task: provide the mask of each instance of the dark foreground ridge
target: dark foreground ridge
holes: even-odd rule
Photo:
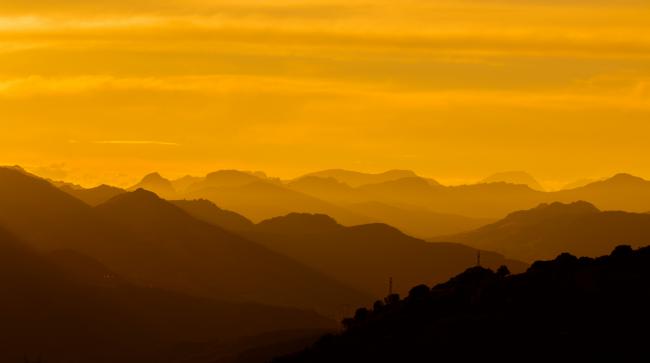
[[[326,335],[310,348],[294,355],[276,359],[274,363],[320,362],[357,362],[502,361],[516,362],[545,361],[648,361],[650,354],[647,344],[650,333],[650,246],[635,250],[627,246],[619,246],[608,256],[597,258],[577,258],[569,254],[562,254],[553,261],[536,261],[525,273],[510,276],[504,267],[496,272],[477,266],[432,289],[424,285],[414,287],[404,300],[395,295],[378,302],[371,309],[360,308],[353,318],[344,319],[345,331],[339,335]]]

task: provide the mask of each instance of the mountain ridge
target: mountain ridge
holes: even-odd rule
[[[473,231],[450,236],[443,236],[430,240],[437,241],[451,241],[496,251],[527,262],[538,258],[547,258],[562,251],[588,256],[597,256],[621,243],[629,244],[635,247],[650,244],[650,215],[642,213],[635,213],[616,211],[601,211],[592,204],[584,201],[567,204],[557,202],[550,204],[543,204],[533,209],[514,212],[501,220]]]

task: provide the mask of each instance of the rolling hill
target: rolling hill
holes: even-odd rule
[[[406,235],[394,228],[383,224],[372,224],[347,227],[340,225],[333,219],[324,215],[294,214],[278,217],[258,223],[246,236],[276,251],[285,254],[341,281],[346,281],[356,288],[372,294],[376,297],[384,296],[388,290],[388,279],[392,276],[397,292],[415,284],[441,282],[475,264],[478,250],[458,244],[448,243],[432,244]],[[482,252],[482,261],[486,266],[497,267],[505,263],[516,271],[522,271],[527,266],[523,263],[509,260],[496,253]]]
[[[434,240],[443,240],[467,244],[479,248],[497,251],[506,255],[526,261],[548,258],[564,251],[579,255],[590,256],[598,256],[620,244],[629,244],[636,247],[650,244],[650,215],[643,213],[632,213],[616,211],[602,211],[588,202],[577,202],[569,204],[557,203],[544,204],[532,209],[512,213],[502,220],[467,233],[440,237]]]

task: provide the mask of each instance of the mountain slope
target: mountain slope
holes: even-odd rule
[[[226,296],[235,301],[263,301],[270,304],[303,307],[331,313],[349,301],[365,301],[366,297],[297,263],[293,260],[210,224],[195,219],[181,209],[149,192],[140,190],[121,195],[96,208],[97,213],[106,220],[128,232],[129,239],[119,246],[129,251],[112,262],[110,266],[118,266],[120,271],[130,271],[130,277],[142,282],[207,296],[218,297]],[[152,254],[157,258],[151,259]]]
[[[393,277],[397,291],[419,283],[442,281],[475,264],[477,257],[477,250],[463,245],[447,243],[433,244],[410,237],[391,227],[381,224],[360,225],[351,227],[344,227],[329,217],[323,215],[291,214],[261,222],[247,236],[256,241],[340,280],[348,282],[358,289],[371,293],[374,297],[384,296],[388,288],[388,278]],[[508,260],[495,253],[485,252],[481,255],[484,265],[493,267],[508,263],[513,270],[522,271],[526,264]]]
[[[542,205],[530,210],[515,212],[504,219],[495,223],[470,232],[452,236],[440,237],[436,240],[442,240],[463,243],[479,248],[493,250],[526,261],[554,256],[563,251],[586,256],[598,256],[622,243],[638,246],[650,244],[650,215],[643,214],[609,211],[601,211],[591,204],[583,201],[570,204],[555,203]]]
[[[170,201],[171,203],[180,208],[195,218],[209,223],[229,231],[240,231],[252,228],[253,223],[245,217],[237,213],[222,209],[217,206],[213,203],[207,200],[199,199],[201,200],[184,200]]]
[[[219,228],[195,219],[177,207],[144,190],[122,194],[96,208],[92,208],[41,179],[9,169],[0,169],[0,224],[39,250],[48,251],[63,249],[78,251],[99,261],[135,283],[220,299],[239,301],[252,301],[314,309],[331,314],[338,313],[340,306],[353,302],[364,303],[369,297],[288,258]]]
[[[628,247],[619,247],[611,255],[596,259],[579,258],[564,253],[552,261],[535,262],[526,273],[509,277],[503,269],[497,272],[477,267],[468,270],[445,283],[431,288],[425,285],[415,286],[404,301],[394,297],[375,304],[372,310],[359,309],[353,317],[345,320],[346,330],[343,334],[325,336],[308,350],[274,361],[278,363],[321,362],[415,362],[426,361],[573,362],[597,361],[637,362],[650,360],[650,354],[646,348],[646,329],[650,321],[650,311],[646,308],[650,302],[650,247],[634,251]]]
[[[555,201],[571,202],[582,200],[587,201],[595,205],[602,210],[621,210],[642,213],[646,211],[650,208],[650,181],[634,176],[627,174],[617,174],[611,178],[591,183],[575,189],[559,191],[551,194]]]
[[[114,276],[108,269],[93,260],[77,254],[58,253],[54,259],[36,254],[5,230],[0,228],[0,320],[2,324],[0,331],[0,362],[13,362],[41,358],[47,362],[57,363],[62,362],[130,363],[143,362],[210,362],[199,358],[207,349],[218,348],[221,340],[281,330],[310,329],[327,329],[333,326],[330,321],[308,312],[250,304],[235,304],[191,297],[169,292],[135,286],[118,277],[111,278],[111,283],[89,283],[88,271]]]
[[[58,188],[91,206],[95,206],[104,203],[112,198],[125,192],[123,189],[106,185],[102,185],[92,188],[73,187],[69,185],[63,185]]]
[[[0,168],[0,224],[4,226],[22,239],[33,244],[36,248],[53,249],[76,247],[82,245],[87,245],[94,240],[97,234],[102,235],[104,230],[101,222],[92,217],[92,208],[78,199],[60,190],[47,181],[26,173],[9,168]]]

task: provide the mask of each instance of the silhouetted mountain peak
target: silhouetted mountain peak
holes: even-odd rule
[[[543,203],[532,209],[528,210],[514,212],[508,215],[507,219],[513,219],[549,217],[557,217],[573,215],[582,215],[586,214],[599,213],[600,211],[597,207],[590,203],[585,201],[579,201],[567,204],[559,202],[549,203]]]
[[[154,226],[162,230],[177,232],[181,230],[177,226],[188,223],[199,222],[182,209],[170,202],[161,198],[154,193],[144,189],[137,189],[137,190],[119,195],[104,203],[97,206],[97,211],[110,219],[121,221],[120,223],[124,223],[144,228],[148,228]]]
[[[139,188],[134,191],[130,193],[126,194],[125,198],[127,198],[130,196],[133,198],[139,198],[149,200],[160,200],[160,197],[155,193],[151,191],[147,190],[143,188]]]
[[[43,209],[55,206],[61,207],[65,205],[69,207],[73,205],[77,207],[85,204],[63,192],[46,180],[20,169],[0,167],[0,200],[4,203],[15,203],[10,209],[9,204],[5,204],[7,213],[14,213],[11,208],[17,208],[19,204],[26,208],[26,204],[35,205],[39,205]],[[52,202],[52,205],[47,204]]]
[[[14,166],[9,165],[7,166],[0,166],[1,169],[7,169],[11,170],[18,171],[25,174],[29,174],[24,168],[18,165],[12,165]]]
[[[326,215],[322,214],[296,213],[291,213],[285,216],[277,217],[262,221],[257,226],[259,230],[267,233],[282,234],[307,234],[323,232],[335,230],[342,228],[340,224],[332,218]]]
[[[147,175],[143,177],[142,182],[163,182],[167,180],[168,179],[163,178],[158,172],[152,172],[154,173],[147,174]]]
[[[151,206],[158,206],[168,204],[155,193],[150,191],[143,188],[139,188],[134,191],[124,193],[114,197],[105,203],[100,206],[110,206],[114,207],[119,206],[136,206],[134,205],[142,206],[146,205]]]
[[[246,185],[263,179],[249,173],[237,170],[218,170],[210,173],[206,176],[204,181],[198,183],[192,186],[193,189],[205,187],[236,187]]]
[[[648,182],[644,179],[627,173],[620,173],[618,174],[617,174],[611,178],[604,181],[606,182],[614,184],[624,184],[622,185],[629,184],[636,184]]]
[[[40,182],[45,182],[45,179],[42,178],[28,172],[20,166],[2,166],[0,168],[1,176],[5,178],[23,178],[27,177],[34,180],[38,180]]]
[[[136,190],[142,188],[147,190],[152,191],[161,196],[167,198],[173,197],[176,193],[175,189],[172,184],[171,181],[163,177],[159,173],[155,172],[147,175],[137,184],[128,190]]]
[[[511,184],[515,184],[526,185],[532,189],[539,191],[544,191],[544,189],[541,185],[536,179],[526,172],[522,171],[508,171],[494,174],[482,180],[481,183],[495,183],[502,182]]]
[[[53,185],[57,186],[59,189],[91,206],[96,206],[109,200],[116,196],[126,192],[125,190],[109,185],[103,184],[96,187],[87,189],[70,183],[59,183],[57,184],[53,183]]]

